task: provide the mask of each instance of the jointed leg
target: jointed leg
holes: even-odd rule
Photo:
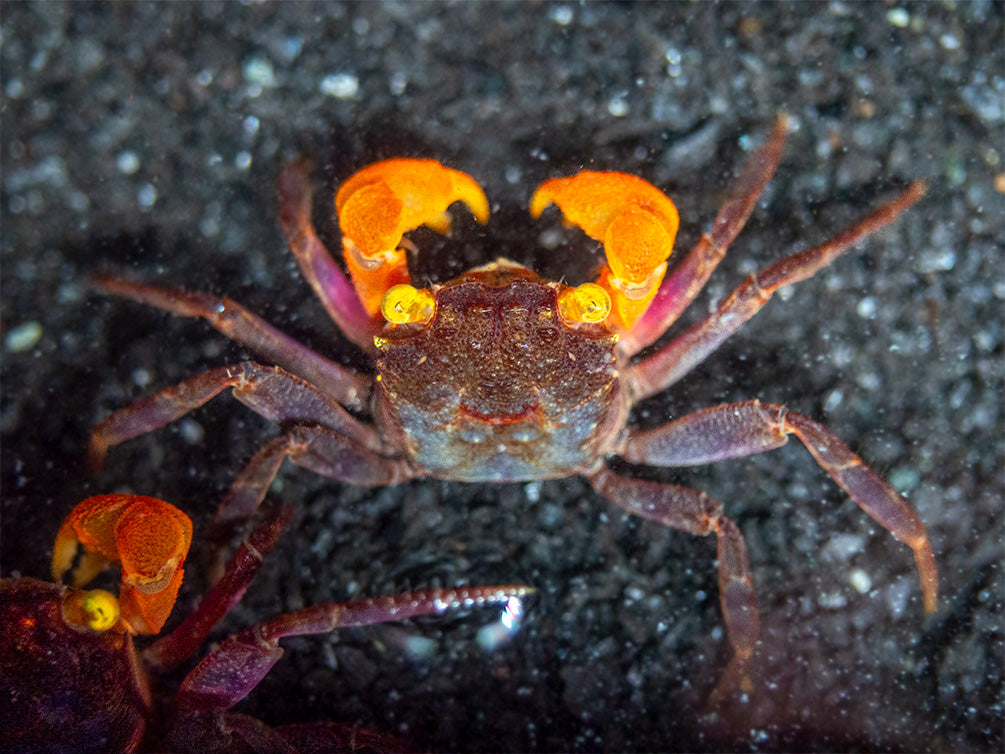
[[[857,242],[888,224],[922,197],[926,185],[921,181],[913,183],[900,196],[825,243],[782,259],[759,273],[750,276],[708,316],[654,354],[632,365],[626,375],[633,396],[638,400],[665,390],[689,372],[715,350],[744,323],[756,314],[779,288],[807,279],[854,246]]]
[[[738,687],[749,690],[748,667],[759,636],[759,615],[746,548],[741,534],[734,522],[722,515],[722,504],[709,498],[702,492],[674,485],[645,481],[617,475],[605,467],[588,477],[595,490],[630,513],[674,528],[701,535],[716,533],[718,543],[719,583],[720,603],[734,655],[709,701],[712,705]]]
[[[923,525],[917,515],[885,481],[827,429],[803,415],[776,404],[763,404],[756,400],[713,407],[687,415],[663,427],[648,431],[631,433],[618,455],[633,463],[667,466],[699,465],[761,452],[786,444],[788,434],[795,434],[813,455],[819,464],[856,503],[897,538],[913,549],[921,583],[926,612],[934,612],[937,602],[937,571],[934,556]]]
[[[135,283],[107,276],[98,276],[95,281],[105,291],[156,307],[179,316],[204,318],[218,331],[258,353],[266,360],[280,364],[311,383],[346,407],[355,410],[366,409],[373,383],[369,377],[355,373],[323,357],[282,333],[234,301],[204,293],[191,293]]]
[[[710,233],[703,234],[699,242],[666,278],[645,315],[632,329],[622,334],[619,346],[625,354],[634,354],[656,341],[697,296],[737,235],[743,228],[755,205],[774,173],[781,158],[787,133],[787,118],[780,116],[766,143],[760,148],[743,172],[733,188],[730,197],[717,214]]]
[[[278,642],[287,636],[322,634],[346,627],[363,626],[400,620],[421,615],[437,615],[451,609],[504,603],[527,596],[533,590],[518,586],[500,586],[420,591],[389,597],[316,605],[264,621],[223,642],[218,650],[206,658],[186,677],[179,690],[178,699],[180,709],[202,713],[229,708],[248,695],[284,653]]]
[[[277,367],[267,367],[249,361],[241,364],[217,368],[191,378],[173,387],[158,392],[114,413],[96,427],[92,435],[90,454],[92,465],[99,469],[109,447],[163,426],[197,408],[227,388],[233,388],[235,397],[261,415],[278,422],[295,421],[325,425],[366,447],[376,450],[382,446],[373,428],[359,422],[313,385]]]
[[[386,458],[332,429],[322,426],[298,425],[263,446],[239,474],[218,508],[215,517],[215,525],[230,528],[234,523],[246,520],[253,515],[264,498],[283,461],[288,457],[294,463],[321,475],[346,483],[370,487],[397,485],[415,476],[405,460]]]
[[[351,283],[317,236],[311,222],[311,196],[307,162],[300,161],[286,166],[281,170],[278,181],[280,204],[280,221],[289,246],[296,257],[302,271],[316,295],[344,335],[369,354],[375,351],[373,336],[380,332],[378,324],[365,310]]]
[[[271,517],[261,523],[249,534],[227,566],[225,574],[203,598],[197,607],[169,634],[160,638],[143,653],[145,658],[161,672],[169,671],[192,656],[208,635],[241,599],[260,568],[265,557],[272,551],[283,529],[291,517],[291,508],[284,508],[279,515]]]

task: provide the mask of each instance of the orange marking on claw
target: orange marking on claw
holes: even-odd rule
[[[84,547],[84,553],[72,571],[73,584],[79,587],[91,580],[107,562],[120,562],[122,573],[120,600],[122,629],[131,633],[158,633],[173,608],[183,575],[183,564],[191,543],[192,525],[188,516],[171,504],[151,497],[124,494],[91,497],[77,505],[61,526],[54,547],[52,569],[54,578],[59,579],[72,567],[79,547]]]
[[[344,183],[336,194],[335,205],[343,238],[346,264],[362,302],[371,315],[378,316],[382,296],[393,286],[410,282],[405,251],[399,247],[404,233],[425,225],[442,234],[450,230],[449,206],[458,200],[464,202],[482,225],[488,220],[489,206],[485,194],[475,181],[465,173],[445,167],[435,160],[395,158],[373,164],[356,173]]]
[[[567,220],[604,245],[607,264],[597,282],[612,297],[611,324],[630,329],[646,311],[662,281],[679,224],[679,217],[674,203],[657,188],[643,179],[625,173],[584,171],[574,176],[547,180],[532,195],[529,208],[532,216],[537,218],[550,203],[558,206]]]

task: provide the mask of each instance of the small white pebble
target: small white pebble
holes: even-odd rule
[[[203,440],[205,432],[202,426],[197,422],[191,419],[184,419],[179,426],[180,433],[184,440],[190,444],[199,444]]]
[[[906,28],[910,21],[910,17],[907,11],[902,8],[893,8],[887,12],[887,21],[898,28]]]
[[[524,488],[527,499],[532,503],[538,502],[540,498],[541,488],[541,482],[537,481],[533,481],[526,484]]]
[[[878,307],[876,299],[870,296],[862,299],[859,302],[856,309],[858,316],[864,319],[874,319],[876,316]]]
[[[126,150],[118,154],[116,161],[116,165],[120,172],[126,175],[131,175],[137,172],[140,166],[140,161],[136,153],[130,150]]]
[[[39,341],[43,334],[43,326],[37,321],[30,321],[12,328],[7,334],[5,342],[7,350],[14,353],[19,353],[27,351],[33,348]]]
[[[861,594],[865,594],[869,592],[872,587],[872,582],[870,577],[867,572],[859,568],[853,568],[849,574],[849,582],[853,588]]]
[[[622,117],[628,114],[629,108],[627,103],[622,95],[617,95],[608,102],[607,110],[613,117]]]
[[[404,642],[404,650],[414,659],[426,659],[432,656],[438,647],[434,640],[424,637],[416,636],[408,636]]]
[[[243,65],[243,75],[246,81],[260,87],[274,87],[278,84],[273,67],[270,61],[261,57],[253,57]]]
[[[359,81],[356,75],[349,73],[336,73],[324,77],[320,84],[320,91],[324,94],[339,99],[347,99],[356,96],[359,90]]]
[[[943,48],[947,50],[955,50],[960,48],[960,42],[958,38],[952,34],[947,33],[940,36],[940,43]]]
[[[250,136],[255,134],[259,131],[260,125],[260,120],[255,116],[249,114],[242,122],[242,126],[245,133]]]
[[[569,6],[563,5],[556,5],[551,7],[548,13],[549,20],[561,26],[565,26],[571,23],[574,17],[573,11]]]
[[[406,73],[398,71],[391,74],[389,81],[389,85],[390,91],[393,96],[401,96],[405,91],[408,84],[408,77]]]
[[[141,187],[137,195],[137,199],[141,208],[145,209],[149,209],[156,203],[157,197],[157,189],[151,184],[147,183]]]

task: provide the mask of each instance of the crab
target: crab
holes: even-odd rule
[[[402,750],[403,744],[392,737],[336,723],[289,725],[273,729],[229,709],[253,690],[284,653],[278,642],[288,636],[326,633],[344,627],[367,625],[444,612],[453,608],[505,603],[510,620],[519,619],[520,600],[531,591],[524,587],[479,587],[420,591],[391,597],[316,605],[262,621],[226,639],[182,680],[173,705],[160,708],[150,682],[191,657],[216,625],[242,597],[289,517],[288,510],[261,522],[240,546],[221,580],[175,630],[137,653],[133,636],[157,633],[174,604],[192,534],[191,520],[176,507],[157,498],[120,494],[94,496],[77,505],[57,534],[52,567],[55,583],[27,577],[0,579],[0,635],[0,712],[5,750],[127,752],[140,750],[285,752],[308,751]],[[81,588],[109,562],[121,562],[121,593]],[[68,571],[75,586],[61,584]]]
[[[410,280],[406,253],[415,246],[403,235],[423,224],[445,234],[451,227],[450,205],[461,201],[480,224],[488,220],[489,202],[474,178],[432,160],[393,158],[365,167],[343,183],[334,197],[348,278],[312,228],[309,166],[302,161],[283,168],[278,179],[281,229],[308,283],[342,333],[373,359],[374,374],[353,372],[286,336],[231,299],[102,277],[97,282],[107,291],[182,316],[202,317],[219,331],[261,355],[267,364],[250,361],[210,370],[117,411],[95,428],[90,459],[99,467],[109,447],[163,426],[230,388],[239,401],[282,426],[241,471],[215,515],[221,525],[251,517],[284,459],[341,482],[368,486],[393,485],[420,477],[467,482],[521,482],[582,475],[600,495],[634,515],[698,535],[717,536],[719,597],[732,656],[712,696],[717,700],[739,687],[750,690],[749,668],[759,637],[759,614],[745,541],[721,503],[694,489],[636,478],[610,469],[608,460],[663,467],[705,464],[780,448],[794,434],[847,495],[896,538],[913,549],[926,613],[937,609],[937,566],[924,524],[900,495],[822,424],[783,406],[751,400],[705,408],[645,431],[631,424],[632,406],[676,384],[763,307],[777,290],[810,277],[912,206],[926,191],[921,180],[829,241],[785,257],[743,281],[713,312],[655,349],[651,349],[698,294],[744,225],[779,163],[789,128],[783,115],[741,176],[708,231],[667,275],[667,262],[680,221],[674,204],[662,191],[639,177],[617,172],[586,172],[545,181],[530,198],[529,211],[535,219],[554,203],[567,221],[603,245],[606,261],[595,281],[573,286],[547,279],[512,261],[498,259],[447,282],[417,289]]]

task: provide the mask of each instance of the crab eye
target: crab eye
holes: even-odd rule
[[[115,595],[105,590],[96,589],[84,591],[71,591],[64,599],[62,605],[62,613],[64,621],[68,624],[77,628],[88,629],[98,632],[105,632],[115,626],[119,619],[120,614],[119,603]]]
[[[407,284],[400,284],[392,287],[386,292],[381,302],[380,309],[382,314],[387,321],[393,324],[418,323],[424,323],[432,319],[435,308],[435,300],[429,292],[423,289],[417,289]]]
[[[599,285],[592,283],[584,283],[572,289],[567,289],[560,294],[558,300],[559,312],[563,319],[570,322],[599,323],[606,319],[611,310],[611,300],[609,294]]]

